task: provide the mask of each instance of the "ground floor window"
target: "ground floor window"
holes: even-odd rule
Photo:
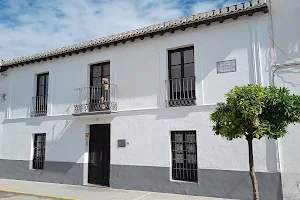
[[[33,169],[44,169],[45,154],[45,150],[46,134],[44,133],[40,134],[34,134],[34,148],[33,165]]]
[[[172,146],[171,144],[172,152],[172,178],[175,180],[180,180],[185,181],[196,182],[198,181],[197,164],[197,150],[196,131],[172,131],[171,134],[171,138]]]

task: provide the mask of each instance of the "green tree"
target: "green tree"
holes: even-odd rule
[[[292,123],[300,123],[300,96],[295,95],[291,95],[287,88],[278,88],[274,86],[264,87],[260,85],[246,85],[248,86],[235,87],[225,95],[226,99],[226,103],[218,103],[215,111],[211,115],[211,119],[214,123],[213,130],[217,136],[219,135],[229,140],[232,140],[238,138],[244,138],[248,141],[250,175],[253,188],[253,194],[254,200],[259,200],[258,184],[255,174],[253,156],[253,139],[261,139],[262,137],[266,137],[270,139],[277,139],[286,135],[288,125]]]

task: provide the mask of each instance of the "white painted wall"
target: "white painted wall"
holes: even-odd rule
[[[165,81],[167,77],[167,50],[184,46],[194,45],[195,51],[195,67],[197,98],[197,105],[209,105],[224,100],[224,94],[235,85],[244,85],[249,83],[260,82],[261,77],[268,76],[268,72],[265,55],[259,53],[268,49],[266,15],[260,14],[252,17],[244,16],[235,21],[230,19],[222,24],[215,23],[208,27],[202,26],[196,29],[190,28],[183,32],[178,31],[173,34],[167,34],[146,39],[119,45],[69,57],[27,65],[9,70],[11,93],[9,94],[10,118],[27,118],[30,113],[31,98],[36,93],[35,82],[36,74],[49,72],[49,115],[73,114],[73,96],[75,88],[89,86],[89,64],[106,61],[111,61],[111,82],[118,85],[118,110],[148,109],[165,107]],[[216,62],[230,59],[237,59],[237,73],[216,74]]]
[[[291,58],[300,61],[300,17],[299,13],[300,7],[300,2],[297,0],[283,0],[285,1],[277,0],[271,0],[271,8],[273,21],[274,39],[276,43],[275,48],[276,46],[276,51],[277,63],[281,64],[282,63],[290,62]]]
[[[5,118],[6,118],[7,114],[7,101],[3,100],[1,96],[0,97],[0,160],[2,156],[3,138],[3,133],[4,127],[2,123]],[[0,76],[0,94],[8,93],[9,89],[8,84],[7,77],[3,76]]]
[[[300,0],[271,0],[272,7],[273,31],[275,44],[276,58],[276,64],[293,63],[291,62],[300,61]],[[300,139],[300,125],[291,125],[289,129],[289,134],[284,138],[279,140],[280,164],[282,175],[284,198],[288,200],[300,199],[300,149],[299,145]],[[275,74],[275,85],[288,87],[292,93],[300,95],[300,66],[292,66],[279,69]]]
[[[32,134],[37,133],[46,133],[46,160],[49,161],[74,162],[82,163],[84,158],[85,148],[84,134],[85,132],[85,126],[79,123],[68,115],[67,117],[58,117],[35,119],[23,119],[9,120],[11,121],[4,120],[4,132],[2,136],[2,155],[1,159],[24,160],[32,160],[33,151],[32,147],[33,143]]]
[[[31,133],[47,133],[47,139],[46,160],[72,162],[87,162],[84,134],[88,130],[86,124],[105,123],[111,123],[111,163],[116,164],[150,166],[170,166],[170,130],[196,130],[198,145],[198,164],[200,168],[248,171],[247,145],[244,139],[229,142],[213,134],[209,117],[214,105],[218,102],[224,100],[224,94],[234,86],[255,83],[269,84],[267,15],[259,13],[251,17],[241,17],[237,20],[227,20],[223,24],[215,23],[208,27],[202,26],[196,29],[190,28],[183,32],[178,31],[173,34],[167,34],[133,42],[127,42],[126,44],[50,61],[32,64],[17,68],[9,69],[8,74],[10,93],[6,102],[10,113],[10,117],[2,122],[3,130],[0,135],[4,142],[1,147],[0,159],[29,160],[31,153]],[[72,117],[73,109],[73,89],[89,85],[89,64],[110,60],[111,65],[111,82],[118,85],[117,99],[119,112],[116,117],[106,116],[85,117],[81,118]],[[164,96],[165,92],[165,81],[167,77],[167,50],[188,45],[194,45],[195,51],[195,63],[197,106],[185,108],[165,108]],[[35,92],[34,82],[36,74],[49,71],[49,117],[29,118],[31,99]],[[262,140],[255,142],[255,159],[257,171],[276,172],[276,147],[274,141]],[[216,62],[230,59],[237,59],[237,72],[225,74],[216,74]],[[125,148],[117,148],[117,139],[126,139],[130,144]]]
[[[202,108],[170,109],[165,109],[149,111],[123,112],[119,113],[117,117],[112,120],[112,148],[111,152],[113,156],[111,160],[112,164],[147,166],[156,166],[171,167],[171,144],[170,131],[183,130],[196,130],[197,134],[198,167],[202,169],[218,169],[227,170],[248,171],[248,152],[246,139],[242,139],[229,142],[219,136],[215,136],[211,129],[212,125],[209,119],[209,115],[216,106],[207,106]],[[275,143],[271,141],[261,140],[254,143],[254,154],[256,161],[256,170],[261,171],[273,172],[276,171],[276,154],[269,150],[275,147]],[[129,144],[126,148],[116,148],[118,139],[126,139]]]

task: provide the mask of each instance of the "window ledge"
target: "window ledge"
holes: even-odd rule
[[[179,183],[191,184],[195,184],[199,185],[199,182],[186,181],[178,180],[171,179],[170,182]]]

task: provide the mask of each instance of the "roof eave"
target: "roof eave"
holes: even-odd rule
[[[193,15],[193,20],[183,22],[183,19],[188,19],[188,17],[167,22],[163,23],[163,28],[153,28],[155,26],[154,24],[151,30],[146,30],[147,27],[133,31],[125,32],[128,34],[133,33],[125,37],[121,37],[123,33],[111,36],[77,44],[66,47],[60,48],[53,50],[30,56],[21,57],[14,59],[0,62],[0,72],[6,70],[10,68],[21,66],[32,63],[55,59],[61,57],[70,56],[74,54],[84,53],[88,51],[92,51],[95,49],[100,49],[104,47],[115,46],[121,43],[125,43],[129,41],[136,41],[134,40],[139,39],[143,40],[146,36],[151,38],[155,35],[163,35],[168,32],[173,33],[178,30],[184,31],[188,28],[192,27],[196,28],[200,25],[204,24],[208,26],[214,22],[218,22],[222,23],[228,19],[232,19],[236,20],[238,17],[247,15],[251,17],[254,13],[261,12],[267,13],[269,10],[267,5],[266,0],[262,0],[263,4],[262,2],[259,6],[254,7],[250,7],[247,9],[243,9],[232,12],[229,12],[232,7],[228,7],[214,11]],[[196,16],[200,16],[205,14],[210,16],[201,19],[196,19]],[[222,13],[224,9],[228,9],[226,14]],[[235,6],[236,10],[237,9],[240,4]],[[106,42],[102,40],[107,39]],[[178,24],[175,23],[178,21]]]

